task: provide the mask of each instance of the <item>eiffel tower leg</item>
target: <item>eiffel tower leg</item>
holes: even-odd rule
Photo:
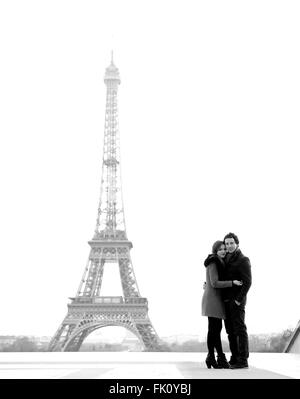
[[[145,347],[146,351],[158,351],[162,350],[160,342],[156,332],[155,331],[150,321],[146,324],[142,323],[137,323],[136,326],[137,329]]]
[[[90,333],[89,329],[87,329],[76,335],[74,339],[73,339],[65,346],[64,351],[79,351],[80,348],[84,340],[89,334]]]
[[[100,296],[100,292],[101,288],[103,275],[104,269],[105,259],[100,259],[99,263],[98,270],[97,278],[95,282],[95,286],[94,288],[93,295],[98,296]]]
[[[68,324],[62,323],[58,330],[50,342],[48,351],[64,351],[64,347],[66,342],[67,342],[73,331],[76,325],[74,324]]]
[[[140,296],[135,277],[130,257],[128,256],[129,257],[119,259],[119,268],[122,286],[123,292],[124,297],[138,297]]]
[[[101,287],[104,267],[105,259],[97,259],[99,258],[94,259],[95,255],[91,249],[91,253],[90,257],[92,257],[88,266],[88,272],[87,276],[84,276],[77,292],[77,296],[89,296],[87,297],[95,296],[99,296]]]
[[[88,328],[84,330],[77,334],[76,333],[76,324],[66,324],[61,326],[51,341],[49,345],[49,351],[79,351],[83,341],[90,332]],[[70,338],[74,335],[73,339]]]

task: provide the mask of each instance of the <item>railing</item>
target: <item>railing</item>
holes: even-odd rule
[[[147,298],[137,297],[128,297],[126,298],[125,299],[125,303],[130,304],[147,304]]]
[[[93,299],[93,303],[97,303],[110,304],[116,304],[123,303],[123,297],[119,296],[120,297],[111,296],[113,297],[94,297]]]
[[[69,298],[74,302],[72,303],[89,304],[95,303],[98,304],[134,304],[132,305],[141,304],[146,304],[148,303],[147,298],[137,297],[128,297],[124,298],[121,296],[106,296],[94,297],[90,297],[78,296],[80,297],[75,297]]]

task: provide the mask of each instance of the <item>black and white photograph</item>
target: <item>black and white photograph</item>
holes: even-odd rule
[[[173,394],[192,395],[193,380],[300,380],[300,265],[298,253],[300,221],[299,157],[300,113],[300,1],[262,0],[184,0],[87,0],[1,0],[0,5],[0,151],[1,199],[0,213],[1,267],[0,380],[105,380],[107,397]],[[130,389],[125,380],[137,382]],[[137,383],[148,380],[149,386]]]

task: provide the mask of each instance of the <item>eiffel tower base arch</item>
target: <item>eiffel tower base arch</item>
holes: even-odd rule
[[[49,344],[49,351],[78,351],[86,338],[94,331],[100,328],[112,326],[124,327],[135,335],[143,345],[144,351],[158,351],[162,350],[162,345],[156,333],[148,316],[148,311],[146,298],[127,298],[125,304],[122,297],[100,297],[101,303],[95,303],[95,298],[93,298],[94,303],[78,303],[79,298],[73,298],[73,303],[68,305],[68,311],[67,315]],[[116,299],[118,299],[120,303],[113,303]]]

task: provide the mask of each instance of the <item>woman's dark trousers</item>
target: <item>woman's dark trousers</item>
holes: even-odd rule
[[[208,317],[208,327],[207,342],[208,350],[209,354],[214,355],[214,350],[216,349],[218,355],[221,356],[223,353],[221,340],[222,320],[223,319],[212,317]]]

